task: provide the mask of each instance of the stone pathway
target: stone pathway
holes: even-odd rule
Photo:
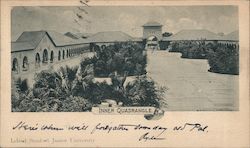
[[[225,111],[238,110],[238,82],[239,76],[213,73],[207,71],[209,67],[207,60],[185,59],[180,58],[181,54],[179,53],[171,53],[167,51],[148,51],[148,62],[147,69],[149,76],[153,78],[160,86],[164,86],[168,89],[165,95],[165,99],[167,102],[168,106],[163,108],[166,110],[173,111],[219,111]]]

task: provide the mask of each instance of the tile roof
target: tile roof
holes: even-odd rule
[[[21,51],[26,50],[30,50],[35,49],[38,44],[39,44],[42,39],[46,34],[46,32],[44,31],[25,31],[25,33],[24,31],[16,41],[11,43],[11,52]]]
[[[26,42],[11,42],[11,52],[23,51],[28,50],[32,50],[36,48],[36,44],[35,46],[34,42],[28,42],[30,41]]]
[[[36,48],[45,35],[48,35],[52,42],[55,46],[63,46],[79,44],[87,43],[87,40],[81,39],[73,39],[60,33],[53,31],[24,31],[16,41],[11,43],[11,52],[21,51],[26,50],[31,50]]]
[[[210,31],[206,30],[181,30],[181,31],[173,35],[168,37],[164,37],[163,39],[164,41],[179,40],[220,40],[221,38],[220,36]]]
[[[158,26],[163,26],[161,24],[155,21],[152,21],[148,22],[142,26],[145,27]]]
[[[138,41],[141,39],[132,37],[131,36],[123,32],[119,31],[108,31],[104,32],[99,32],[93,35],[86,39],[90,42],[92,43],[96,43],[113,42],[117,42],[134,41]]]
[[[49,30],[51,31],[47,31],[48,34],[52,41],[55,45],[56,46],[65,46],[70,45],[81,44],[88,43],[87,40],[81,39],[73,39],[69,37],[55,31]]]

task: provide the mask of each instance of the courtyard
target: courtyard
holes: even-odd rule
[[[234,75],[220,74],[208,72],[209,66],[207,60],[187,59],[180,58],[181,54],[179,53],[171,53],[167,51],[147,51],[148,59],[148,63],[147,67],[148,75],[154,79],[158,84],[160,86],[165,86],[167,89],[164,99],[166,99],[167,105],[162,108],[166,111],[229,111],[233,111],[238,110],[238,75]]]

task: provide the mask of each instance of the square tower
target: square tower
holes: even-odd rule
[[[143,37],[144,39],[148,39],[148,38],[153,36],[157,38],[158,41],[162,39],[162,25],[159,23],[154,21],[150,21],[152,22],[149,22],[145,24],[141,27],[143,27]]]

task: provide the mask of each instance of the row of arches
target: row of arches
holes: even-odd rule
[[[48,51],[47,49],[44,49],[42,55],[42,60],[41,59],[40,56],[40,54],[38,53],[36,53],[35,58],[35,62],[36,64],[40,64],[41,61],[42,61],[42,62],[42,63],[46,63],[50,62],[48,61],[53,62],[54,58],[54,51],[52,51],[49,53]],[[49,55],[50,54],[50,58],[49,60]]]
[[[46,49],[45,48],[41,54],[41,56],[39,52],[35,53],[35,67],[40,67],[41,62],[42,64],[53,63],[54,61],[55,55],[54,51],[49,51]],[[83,53],[84,48],[76,48],[72,49],[60,50],[58,52],[57,60],[60,61],[67,58]],[[20,64],[17,58],[14,58],[12,62],[12,71],[14,71],[18,73],[20,70],[27,71],[29,68],[29,60],[27,56],[24,56],[21,62],[21,67],[20,69],[19,64]]]
[[[62,53],[59,49],[58,54],[58,61],[60,61],[62,59],[68,58],[70,56],[69,51],[70,50],[66,50],[66,53],[65,50],[62,50]]]
[[[23,71],[27,71],[29,68],[29,64],[27,56],[24,56],[23,60],[22,61],[22,69]],[[20,68],[19,70],[19,64],[17,58],[14,58],[12,62],[12,71],[14,71],[19,72]]]

